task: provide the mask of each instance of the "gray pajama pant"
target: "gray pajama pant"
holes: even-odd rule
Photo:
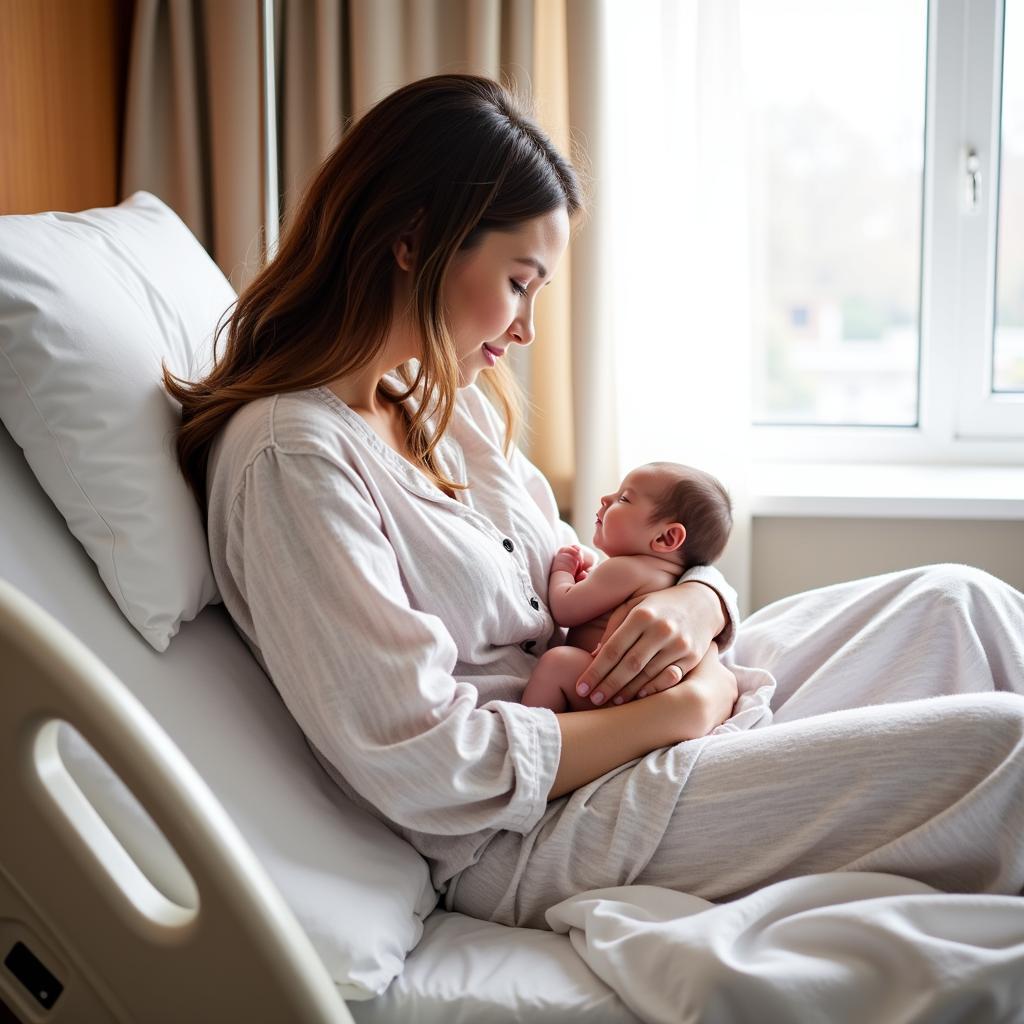
[[[541,821],[526,836],[503,831],[488,844],[479,862],[457,875],[446,902],[450,909],[511,925],[546,928],[545,909],[582,890],[634,883],[658,885],[725,902],[784,878],[830,871],[877,871],[909,876],[950,892],[1024,893],[1024,595],[982,571],[944,564],[840,584],[788,598],[759,611],[743,624],[728,660],[769,670],[777,680],[773,723],[750,731],[707,737],[650,753],[551,803]]]

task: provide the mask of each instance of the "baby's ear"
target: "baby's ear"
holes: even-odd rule
[[[652,543],[654,550],[661,552],[670,552],[675,551],[682,547],[686,537],[686,528],[680,523],[671,523],[662,530]]]

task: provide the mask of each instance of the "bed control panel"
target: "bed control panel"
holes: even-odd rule
[[[17,941],[4,958],[4,965],[21,983],[41,1006],[46,1009],[51,1009],[63,991],[63,985],[57,979],[23,942]]]
[[[109,993],[101,997],[95,988],[95,971],[90,965],[91,956],[81,957],[53,935],[9,877],[3,858],[5,850],[0,850],[0,1024],[109,1024],[133,1018],[120,1007],[115,1006]],[[105,937],[89,934],[95,946],[101,945]]]

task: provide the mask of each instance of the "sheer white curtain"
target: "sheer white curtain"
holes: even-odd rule
[[[602,219],[600,283],[606,289],[607,331],[612,363],[603,401],[590,401],[589,417],[609,417],[615,424],[613,449],[588,453],[599,468],[577,487],[574,510],[577,528],[588,538],[598,496],[635,465],[660,458],[699,466],[720,477],[735,502],[735,530],[720,567],[745,600],[750,582],[750,523],[747,469],[750,411],[750,327],[747,174],[739,61],[740,0],[635,0],[600,4],[603,81],[597,133],[601,144],[592,152],[595,201]],[[577,431],[577,446],[607,435],[603,429]],[[587,359],[587,340],[574,341],[574,360]]]

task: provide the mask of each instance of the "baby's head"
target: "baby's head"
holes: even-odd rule
[[[655,462],[640,467],[627,474],[617,491],[602,498],[595,526],[593,544],[609,556],[645,554],[658,556],[675,563],[685,570],[693,566],[713,563],[724,550],[732,525],[731,501],[725,487],[710,474],[692,467],[666,462]]]

